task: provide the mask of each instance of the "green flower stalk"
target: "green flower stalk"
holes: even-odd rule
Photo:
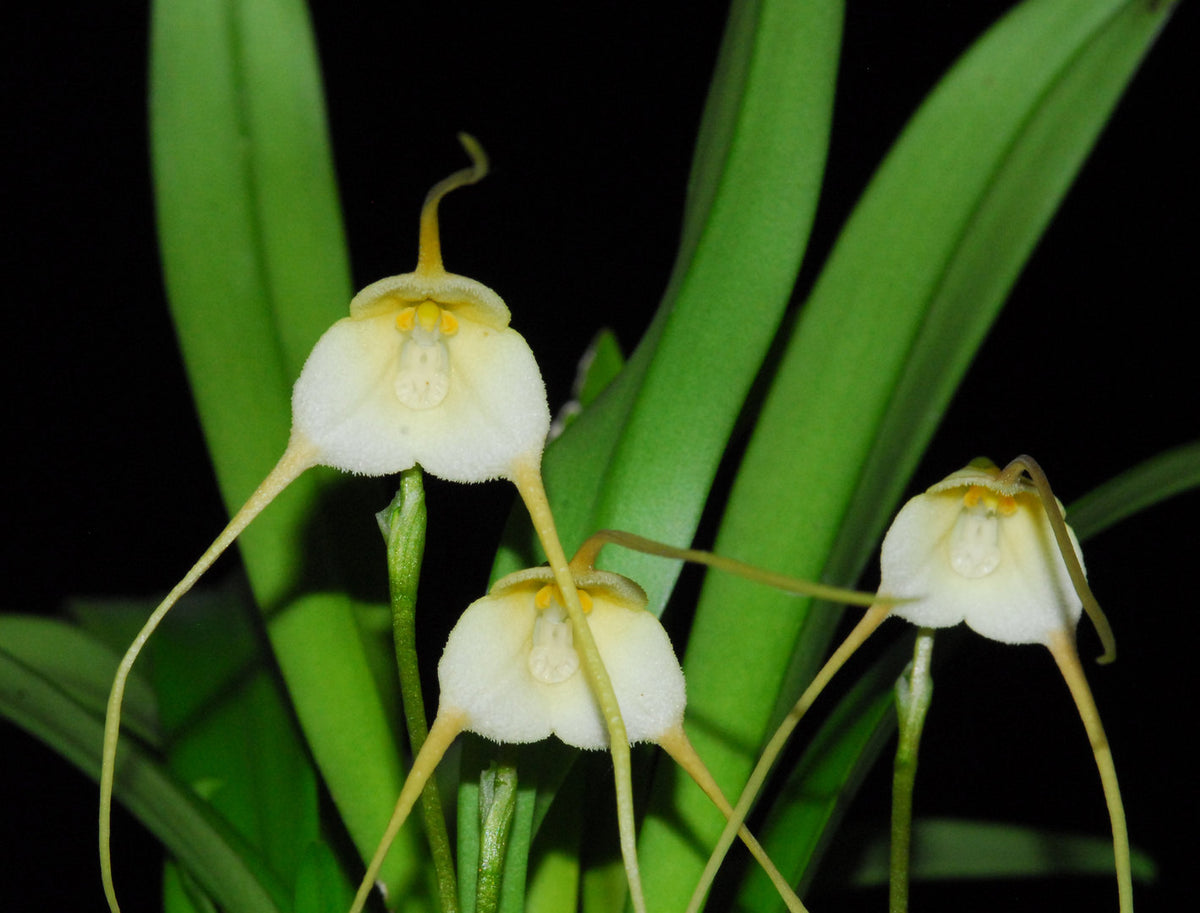
[[[891,831],[889,894],[889,913],[907,913],[911,861],[912,807],[920,739],[933,691],[931,668],[934,634],[933,629],[920,629],[914,647],[913,659],[896,683],[896,708],[898,724],[898,741],[893,768],[893,797]]]
[[[393,635],[403,711],[411,749],[414,755],[419,752],[428,735],[428,723],[425,712],[416,647],[416,608],[418,587],[425,542],[426,512],[421,470],[415,466],[401,474],[399,488],[393,502],[376,517],[387,544],[388,569]],[[436,779],[430,779],[422,792],[423,821],[434,864],[442,913],[458,913],[458,895],[454,860]]]

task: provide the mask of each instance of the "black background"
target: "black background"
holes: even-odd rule
[[[411,268],[418,206],[426,188],[462,160],[453,133],[468,128],[489,148],[494,172],[444,222],[448,266],[500,290],[544,368],[553,407],[567,396],[575,358],[599,325],[610,324],[630,349],[652,313],[671,267],[691,149],[724,17],[723,3],[663,3],[635,12],[589,2],[537,14],[499,5],[485,12],[448,4],[319,4],[313,7],[356,285]],[[189,565],[224,522],[165,309],[155,249],[145,119],[147,11],[139,4],[82,4],[68,12],[26,7],[6,13],[7,290],[3,406],[10,468],[5,488],[4,609],[53,614],[70,594],[153,594]],[[1022,451],[1037,456],[1067,503],[1128,466],[1197,434],[1194,229],[1196,145],[1187,128],[1199,109],[1192,60],[1196,14],[1186,3],[1152,52],[1012,295],[913,484],[916,491],[982,452],[1001,462]],[[1119,635],[1121,661],[1090,673],[1121,773],[1133,840],[1161,860],[1163,882],[1141,894],[1141,910],[1172,909],[1199,814],[1189,734],[1196,732],[1194,494],[1113,528],[1086,550],[1093,584]],[[975,815],[1103,834],[1108,825],[1085,738],[1047,655],[971,639],[943,672],[922,758],[917,813]],[[951,62],[1009,3],[850,3],[827,186],[801,284],[810,279],[867,178],[910,113]],[[101,909],[93,841],[95,786],[6,723],[0,730],[1,909]],[[1115,909],[1115,889],[1105,881],[916,890],[918,909]],[[477,541],[494,541],[511,497],[502,485],[458,491],[432,484],[430,561],[457,552],[465,524]],[[154,844],[126,824],[118,834],[131,910],[140,908],[134,867],[154,872]],[[842,894],[825,884],[814,910],[883,909],[882,894]],[[442,598],[463,606],[483,589],[487,566],[446,585]],[[871,778],[854,814],[869,821],[886,807],[886,775]],[[1085,656],[1096,643],[1084,630]]]

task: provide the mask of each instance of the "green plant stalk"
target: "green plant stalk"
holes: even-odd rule
[[[503,760],[489,767],[480,777],[480,798],[479,807],[481,835],[476,896],[476,913],[495,913],[499,908],[507,847],[517,804],[518,790],[518,778],[516,765]]]
[[[426,512],[421,468],[414,467],[401,473],[397,494],[391,503],[378,517],[386,542],[393,635],[404,716],[413,756],[419,752],[428,735],[428,725],[423,698],[416,647],[415,614],[420,571],[424,550],[426,527]],[[427,838],[433,858],[442,913],[458,913],[458,897],[454,859],[436,778],[430,777],[422,791],[421,805]]]
[[[889,913],[907,913],[912,831],[912,801],[917,768],[919,744],[927,711],[932,699],[933,684],[930,672],[934,635],[933,629],[921,628],[917,636],[912,661],[897,681],[895,694],[898,723],[898,744],[894,762],[890,868]]]

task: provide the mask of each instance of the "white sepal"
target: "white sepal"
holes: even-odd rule
[[[444,388],[430,406],[414,407],[412,394],[404,394],[404,385],[411,382],[411,355],[420,342],[396,327],[399,308],[360,318],[346,317],[327,330],[311,353],[293,391],[293,431],[315,446],[320,464],[364,475],[396,474],[418,463],[430,474],[455,482],[475,482],[509,476],[517,456],[540,454],[550,421],[544,385],[535,359],[523,337],[510,328],[498,329],[463,318],[453,334],[434,341],[439,359],[444,359]]]
[[[493,741],[507,743],[535,742],[554,734],[568,745],[589,749],[608,748],[608,731],[583,668],[570,656],[573,649],[570,625],[555,595],[544,608],[537,607],[538,592],[555,585],[550,570],[543,568],[503,577],[487,596],[470,605],[451,633],[438,668],[442,707],[464,712],[467,729]],[[614,574],[597,571],[578,578],[579,589],[590,596],[591,609],[586,618],[615,691],[630,742],[654,741],[682,725],[686,700],[683,674],[668,638],[657,618],[645,609],[645,595],[635,584]]]
[[[1029,483],[998,485],[993,470],[970,466],[910,500],[897,515],[884,540],[881,553],[881,595],[910,599],[893,607],[892,614],[923,627],[947,627],[963,621],[983,636],[1005,643],[1048,643],[1053,631],[1073,631],[1083,610],[1036,490]],[[1077,556],[1082,560],[1074,533],[1069,533]]]

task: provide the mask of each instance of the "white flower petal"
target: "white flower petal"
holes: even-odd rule
[[[1075,629],[1082,612],[1082,603],[1077,595],[1041,503],[1021,496],[1017,513],[1002,520],[1000,530],[1003,561],[993,574],[978,582],[990,584],[980,589],[969,603],[966,614],[966,623],[979,634],[1004,643],[1049,643],[1051,632]],[[1072,542],[1082,565],[1082,555],[1072,532]]]
[[[497,597],[489,595],[473,603],[464,613],[450,634],[438,667],[441,703],[466,713],[469,730],[497,742],[523,743],[543,740],[553,732],[551,717],[541,684],[529,672],[528,661],[536,612],[530,591]],[[586,683],[577,674],[574,691],[580,686],[586,691]],[[564,681],[565,690],[571,690],[572,683]]]
[[[967,608],[964,592],[958,584],[971,582],[954,575],[945,558],[946,541],[961,510],[961,492],[935,495],[922,494],[906,503],[891,525],[881,547],[881,595],[914,599],[894,607],[891,614],[921,627],[940,628],[958,624],[965,619]]]
[[[341,470],[370,475],[393,474],[418,463],[433,475],[453,481],[472,482],[507,476],[517,456],[540,453],[550,423],[541,374],[524,338],[511,329],[499,330],[463,319],[456,333],[441,342],[448,357],[445,394],[431,408],[411,408],[396,391],[401,378],[404,347],[415,343],[396,328],[394,310],[367,317],[342,319],[321,336],[293,390],[293,429],[318,448],[321,463]]]
[[[582,668],[577,667],[561,681],[554,675],[535,675],[530,659],[534,649],[534,630],[541,611],[533,604],[537,591],[550,579],[545,568],[501,579],[489,595],[471,604],[451,633],[438,668],[442,704],[465,712],[469,730],[497,742],[518,743],[537,741],[554,733],[566,744],[589,749],[606,748],[609,743],[606,725]],[[657,619],[640,605],[630,605],[625,599],[631,588],[596,586],[595,577],[623,578],[598,572],[588,584],[593,606],[587,620],[614,688],[630,741],[654,741],[681,724],[686,701],[683,675],[667,636]],[[562,615],[552,616],[552,623],[569,624]]]
[[[1037,494],[1020,486],[997,487],[990,472],[972,468],[955,474],[904,505],[885,537],[881,552],[881,594],[912,599],[893,608],[892,614],[923,627],[945,627],[964,621],[981,635],[1006,643],[1048,643],[1052,632],[1074,629],[1083,610]],[[1015,496],[1015,509],[1008,513],[986,513],[967,508],[963,500],[972,484],[1004,496]],[[1080,548],[1071,533],[1077,556]]]
[[[657,618],[645,609],[631,609],[612,604],[594,594],[594,607],[587,619],[613,687],[630,742],[655,741],[682,724],[686,700],[683,674],[668,637]],[[606,726],[589,687],[586,696],[586,708],[581,701],[555,698],[554,731],[563,742],[582,748],[607,748],[609,743]]]

